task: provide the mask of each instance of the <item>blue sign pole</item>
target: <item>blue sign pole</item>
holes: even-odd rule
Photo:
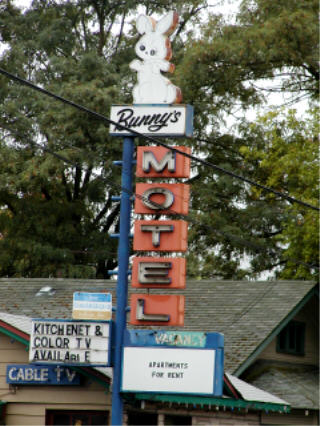
[[[116,293],[117,300],[116,307],[116,316],[114,338],[115,345],[114,352],[113,384],[112,391],[112,406],[111,425],[122,425],[123,409],[123,401],[120,393],[122,356],[124,333],[126,329],[126,313],[128,293],[128,270],[129,264],[130,242],[131,195],[132,191],[132,173],[134,146],[134,137],[124,137],[123,142],[122,165],[122,177],[121,184],[122,188],[120,211],[120,232],[118,248],[118,277]]]

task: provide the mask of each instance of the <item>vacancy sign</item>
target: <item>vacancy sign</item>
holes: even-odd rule
[[[110,331],[110,322],[86,321],[79,321],[56,319],[37,319],[32,321],[32,327],[29,350],[29,362],[36,364],[62,364],[66,366],[78,365],[81,366],[108,366],[110,363],[110,342],[111,338]]]
[[[97,320],[110,320],[112,316],[112,297],[111,293],[100,293],[78,292],[73,293],[73,309],[72,316],[74,319]]]

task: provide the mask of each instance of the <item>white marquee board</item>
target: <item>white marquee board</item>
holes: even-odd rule
[[[147,347],[125,347],[123,359],[122,391],[127,392],[155,392],[178,393],[207,394],[213,394],[214,380],[215,354],[215,350],[210,349],[206,350],[186,349],[179,349]]]
[[[32,321],[32,330],[30,339],[29,358],[30,363],[39,364],[53,364],[93,366],[105,366],[109,365],[110,345],[110,322],[98,321],[83,321],[63,320],[57,319],[53,320],[49,319],[37,319]]]

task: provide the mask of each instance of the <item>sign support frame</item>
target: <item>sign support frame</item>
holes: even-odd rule
[[[124,335],[126,328],[127,301],[128,297],[128,273],[130,249],[130,228],[131,210],[132,174],[134,147],[134,137],[126,135],[123,139],[122,166],[121,184],[122,190],[120,200],[120,231],[118,249],[118,276],[116,292],[117,299],[116,304],[116,319],[114,325],[114,341],[113,374],[112,399],[111,425],[121,425],[123,422],[123,400],[120,392],[121,386],[122,362],[122,354]]]

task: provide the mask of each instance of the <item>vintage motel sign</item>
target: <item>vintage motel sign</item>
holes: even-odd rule
[[[110,124],[110,135],[117,136],[136,136],[129,130],[123,130],[118,124],[146,135],[180,137],[191,137],[193,132],[193,107],[190,105],[159,105],[112,105],[111,110],[110,119],[117,124]]]
[[[134,59],[129,65],[131,69],[137,72],[137,81],[133,88],[133,105],[113,106],[111,110],[111,118],[110,135],[123,136],[122,175],[121,185],[124,189],[121,194],[120,215],[120,231],[118,251],[118,275],[114,351],[114,373],[112,399],[112,425],[122,424],[123,402],[120,392],[121,368],[119,361],[123,355],[123,335],[126,329],[126,306],[128,291],[129,242],[131,202],[129,192],[132,186],[131,170],[133,162],[133,138],[139,133],[155,136],[186,136],[191,137],[193,130],[193,107],[188,105],[179,105],[182,100],[181,90],[170,82],[161,72],[174,72],[174,65],[169,62],[172,55],[169,36],[174,30],[178,22],[178,14],[174,11],[170,11],[157,22],[149,16],[141,15],[136,20],[137,31],[141,36],[136,45],[135,49],[138,59]],[[134,240],[135,250],[146,251],[165,250],[167,246],[164,242],[169,239],[169,244],[172,250],[173,237],[182,236],[183,243],[175,251],[186,251],[187,225],[177,221],[166,223],[162,221],[156,225],[152,223],[147,224],[141,221],[136,226],[137,231]],[[157,178],[167,172],[169,177],[185,177],[185,169],[190,167],[190,160],[165,151],[159,152],[160,158],[152,154],[154,147],[150,147],[149,151],[143,155],[145,162],[137,167],[150,178],[154,172]],[[143,295],[131,305],[131,309],[136,311],[135,319],[142,318],[142,323],[148,319],[148,315],[159,315],[160,320],[167,316],[172,321],[172,313],[150,310],[150,300]],[[181,325],[181,310],[185,300],[179,296],[171,300],[177,300],[175,312]],[[150,266],[142,264],[139,276],[146,280],[150,279]],[[152,242],[146,248],[138,245],[143,239],[142,235]],[[165,189],[164,196],[169,204],[172,197]],[[158,309],[159,297],[154,295],[154,306]],[[182,162],[184,166],[178,171],[175,166]],[[147,192],[147,198],[155,196]],[[160,237],[167,232],[167,238]],[[160,270],[164,271],[161,264]],[[156,212],[161,214],[160,209]]]
[[[185,297],[180,295],[156,295],[136,294],[132,294],[131,299],[130,324],[138,325],[184,326],[184,315]]]
[[[185,252],[187,248],[187,222],[180,220],[136,220],[134,230],[133,249],[137,251],[178,252]],[[140,183],[136,184],[135,213],[142,214],[164,214],[170,216],[177,214],[187,214],[189,202],[189,186],[184,184],[164,183]],[[134,325],[151,325],[184,326],[184,297],[180,295],[154,295],[136,294],[131,297],[130,323]],[[132,275],[132,286],[139,288],[162,288],[173,289],[185,287],[186,263],[184,258],[170,258],[160,257],[154,258],[147,256],[143,258],[139,257],[133,258]],[[137,176],[146,178],[177,177],[188,177],[190,173],[190,159],[173,151],[159,147],[139,147],[137,157]],[[180,151],[190,153],[190,149],[183,147],[176,147]]]
[[[181,184],[151,183],[153,184],[145,183],[136,183],[135,206],[135,213],[144,214],[153,214],[159,211],[163,214],[184,214],[184,215],[188,214],[189,200],[189,185]]]
[[[136,176],[139,177],[152,178],[156,177],[161,178],[188,178],[190,175],[190,158],[161,146],[139,146],[137,149],[137,159]],[[180,146],[173,146],[173,148],[180,152],[183,152],[190,155],[191,151],[190,147]]]
[[[162,257],[158,258],[152,257],[133,257],[131,286],[137,288],[154,288],[181,289],[185,288],[186,272],[186,262],[185,258],[166,258]]]
[[[121,388],[123,392],[172,393],[214,396],[221,396],[223,388],[224,335],[217,333],[187,332],[159,330],[126,330],[124,343],[123,370]]]
[[[133,249],[136,251],[156,251],[179,252],[185,252],[187,249],[187,230],[188,224],[186,221],[178,220],[136,220],[134,227]]]

